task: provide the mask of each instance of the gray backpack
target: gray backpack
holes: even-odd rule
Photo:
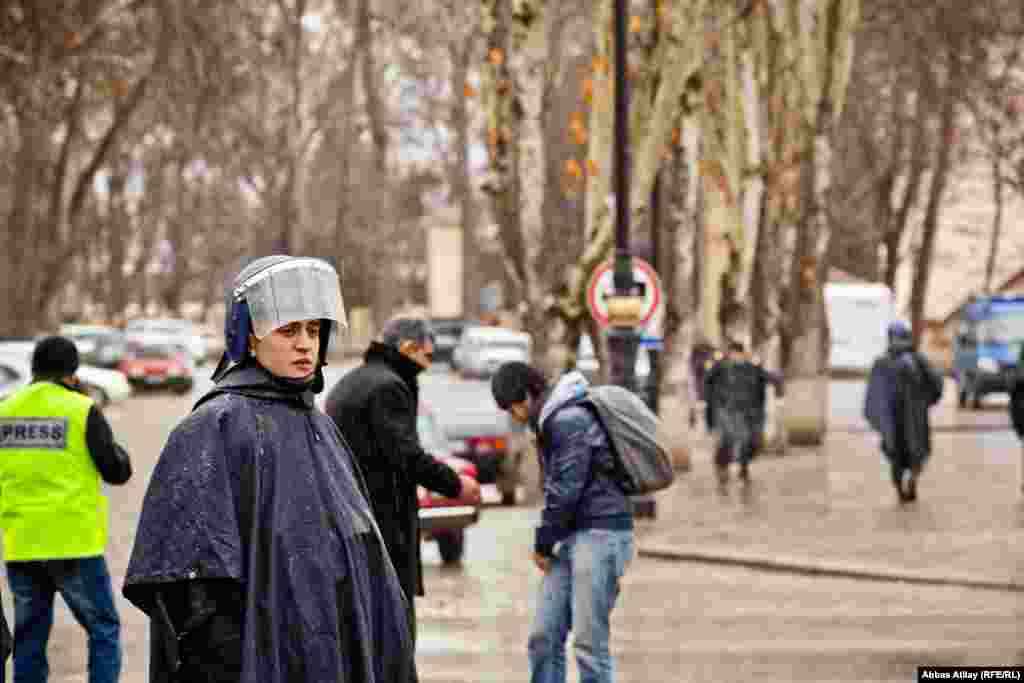
[[[587,397],[609,437],[616,465],[619,483],[625,493],[632,495],[646,494],[667,488],[673,483],[675,475],[670,456],[661,428],[661,421],[636,394],[620,386],[614,385],[590,386]]]

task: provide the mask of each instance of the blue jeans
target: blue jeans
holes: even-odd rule
[[[45,683],[48,677],[47,645],[53,621],[54,595],[59,592],[75,617],[88,633],[89,661],[89,683],[115,683],[119,677],[121,666],[120,624],[114,603],[111,580],[104,557],[7,563],[8,578],[14,599],[15,622],[14,683]]]
[[[610,615],[619,593],[620,580],[633,554],[633,532],[592,529],[576,532],[559,546],[550,570],[543,577],[537,608],[528,643],[531,683],[564,683],[566,679],[566,663],[565,646],[569,631],[573,630],[575,653],[581,683],[611,683],[614,679],[614,669],[610,649]]]

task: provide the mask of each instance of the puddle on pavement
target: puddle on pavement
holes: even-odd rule
[[[425,633],[421,631],[416,638],[416,651],[418,655],[428,655],[451,654],[459,653],[464,654],[468,652],[481,653],[487,650],[485,641],[479,640],[474,642],[456,637],[435,633]]]

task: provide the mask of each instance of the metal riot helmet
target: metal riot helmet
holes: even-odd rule
[[[322,320],[314,391],[319,391],[323,385],[322,369],[332,333],[336,330],[345,331],[348,325],[337,272],[328,262],[318,258],[276,255],[257,259],[240,271],[227,294],[225,322],[225,352],[213,376],[215,383],[231,368],[244,361],[248,348],[248,338],[251,333],[261,339],[276,329],[297,321],[316,319]]]

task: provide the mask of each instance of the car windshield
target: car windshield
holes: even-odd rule
[[[1019,342],[1024,341],[1024,310],[1013,310],[999,313],[988,319],[980,321],[978,325],[978,340],[983,343],[994,343],[998,344]]]

